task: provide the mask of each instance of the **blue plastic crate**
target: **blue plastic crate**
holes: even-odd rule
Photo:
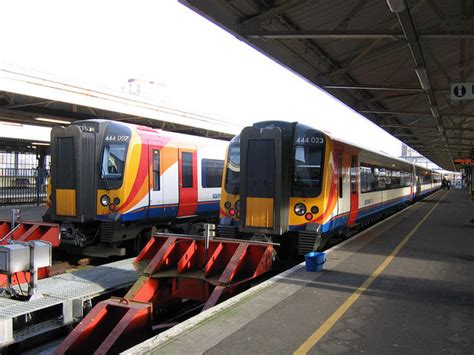
[[[316,271],[318,272],[323,270],[324,264],[326,260],[326,254],[323,252],[318,252],[312,251],[314,252],[307,253],[305,256],[305,262],[306,270],[309,271]]]

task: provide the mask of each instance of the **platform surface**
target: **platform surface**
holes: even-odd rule
[[[464,190],[436,193],[358,235],[328,252],[324,272],[307,272],[302,264],[159,335],[127,351],[126,354],[167,354],[198,353],[215,354],[294,353],[331,354],[354,353],[379,354],[474,354],[474,224],[469,223],[474,214],[474,206]]]

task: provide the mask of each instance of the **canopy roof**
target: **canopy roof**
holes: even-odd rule
[[[303,0],[284,1],[280,0],[247,0],[213,1],[181,0],[181,2],[286,67],[328,92],[443,168],[453,170],[455,158],[474,158],[474,100],[451,100],[451,84],[474,81],[474,1],[468,0],[437,1],[433,0],[337,0],[325,1]],[[458,86],[457,93],[463,92]]]

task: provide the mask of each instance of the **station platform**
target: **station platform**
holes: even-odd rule
[[[323,272],[307,272],[303,263],[279,275],[128,350],[125,354],[261,353],[306,353],[329,354],[352,353],[387,354],[439,354],[443,353],[472,354],[474,347],[474,224],[469,223],[474,214],[474,205],[463,190],[441,190],[327,251],[327,260]]]

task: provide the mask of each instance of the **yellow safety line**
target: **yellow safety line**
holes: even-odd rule
[[[449,193],[447,192],[431,209],[427,214],[409,233],[397,246],[384,261],[366,280],[331,316],[294,352],[295,355],[306,354],[334,325],[357,300],[361,295],[386,268],[392,261],[400,250],[405,244],[414,234],[430,215],[438,205],[445,197]]]

